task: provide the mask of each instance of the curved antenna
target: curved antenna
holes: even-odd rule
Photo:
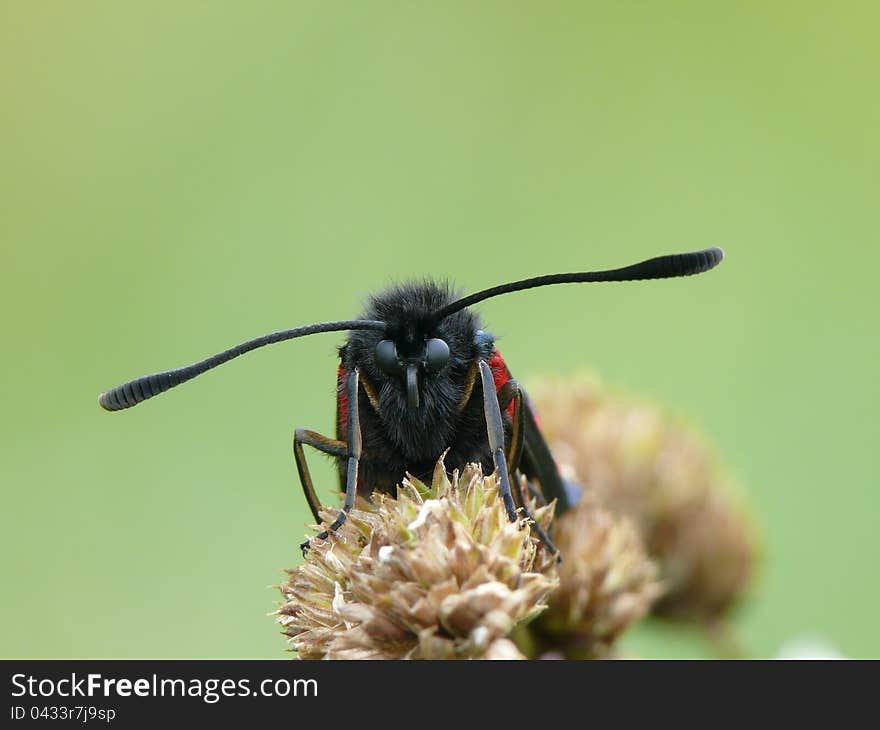
[[[449,304],[437,311],[434,315],[435,323],[456,312],[492,297],[527,289],[556,284],[594,282],[616,282],[670,278],[694,275],[710,270],[719,264],[725,256],[721,248],[713,247],[701,251],[663,256],[649,259],[626,267],[604,271],[569,273],[546,275],[499,285],[470,295]]]
[[[349,330],[386,330],[385,322],[370,320],[350,320],[315,324],[265,335],[242,343],[206,359],[188,366],[141,377],[107,391],[100,396],[99,403],[105,410],[116,411],[129,408],[185,382],[246,353],[264,346],[291,339],[319,333]]]

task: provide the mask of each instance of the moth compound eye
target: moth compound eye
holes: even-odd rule
[[[389,375],[398,373],[401,369],[397,354],[397,349],[393,340],[383,339],[376,345],[375,352],[375,361],[380,370]]]
[[[448,344],[444,340],[437,338],[427,339],[425,350],[425,363],[426,369],[430,372],[436,373],[448,364],[450,357],[450,352]]]

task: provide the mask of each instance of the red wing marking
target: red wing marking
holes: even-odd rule
[[[346,435],[346,428],[348,413],[348,395],[345,381],[346,373],[341,362],[338,369],[337,382],[337,438],[345,441]]]
[[[496,349],[493,353],[491,359],[487,362],[492,372],[496,393],[500,392],[501,388],[512,378],[509,370],[499,351]],[[512,400],[505,412],[511,418],[513,417],[514,403]]]

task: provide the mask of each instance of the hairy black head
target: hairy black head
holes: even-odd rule
[[[476,355],[475,336],[480,324],[477,316],[465,308],[437,322],[436,312],[456,299],[447,285],[427,280],[396,285],[369,298],[363,314],[364,319],[383,321],[387,326],[385,333],[367,330],[351,331],[340,353],[345,369],[356,367],[375,388],[386,433],[407,459],[434,458],[450,443],[458,404],[464,392],[468,370]]]

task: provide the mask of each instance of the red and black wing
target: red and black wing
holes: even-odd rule
[[[523,395],[524,429],[524,439],[523,452],[519,467],[529,480],[537,480],[540,484],[547,501],[557,500],[556,514],[560,515],[572,507],[570,498],[551,452],[540,430],[535,412],[525,391],[521,388]],[[497,348],[488,363],[492,372],[497,393],[512,378],[511,373]],[[505,412],[508,418],[512,418],[514,405],[512,402]]]

